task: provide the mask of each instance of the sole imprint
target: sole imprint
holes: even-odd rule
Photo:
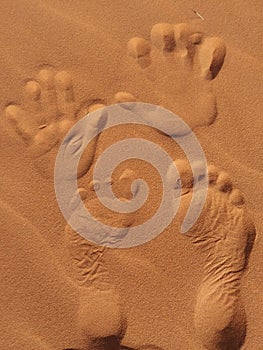
[[[204,268],[204,276],[197,295],[195,310],[195,321],[196,333],[207,350],[235,350],[240,349],[246,338],[246,317],[240,294],[241,282],[242,275],[246,267],[256,234],[254,225],[247,213],[243,196],[239,190],[235,189],[227,173],[221,172],[214,166],[208,166],[209,188],[205,206],[197,222],[186,235],[206,257],[206,264]],[[183,178],[181,183],[183,188],[183,196],[178,214],[179,222],[183,220],[191,199],[193,181],[190,169],[186,161],[183,167],[183,160],[179,165],[184,170],[182,174]],[[176,179],[169,178],[170,183],[175,183],[174,188],[178,186]]]
[[[123,309],[118,293],[113,285],[104,261],[105,246],[95,244],[89,241],[73,230],[71,226],[67,225],[65,232],[66,243],[73,265],[75,279],[79,286],[80,294],[79,306],[77,318],[79,326],[82,331],[89,339],[93,339],[96,346],[100,343],[104,344],[107,339],[121,339],[123,333],[126,327],[126,321]],[[70,203],[74,215],[76,216],[74,221],[78,225],[88,227],[92,236],[96,235],[99,236],[101,243],[115,243],[124,238],[133,222],[132,218],[128,215],[120,215],[106,209],[103,212],[99,199],[95,197],[93,192],[97,190],[103,191],[105,187],[112,185],[112,179],[106,179],[102,184],[93,179],[87,190],[83,188],[78,189],[78,193],[85,205],[96,217],[88,221],[80,216],[78,205],[82,205],[76,201],[76,197],[73,197]],[[121,233],[115,236],[114,229],[109,228],[106,233],[96,221],[101,221],[107,225],[122,228]],[[122,174],[119,181],[123,181]],[[133,174],[131,170],[129,173]]]
[[[216,100],[211,90],[211,86],[210,81],[216,78],[224,62],[226,51],[225,43],[221,38],[213,37],[205,38],[202,32],[195,25],[184,23],[174,25],[167,23],[158,23],[152,27],[149,41],[143,38],[137,37],[132,38],[128,43],[128,53],[136,62],[148,79],[154,83],[154,87],[162,94],[161,100],[161,104],[182,118],[192,127],[207,125],[211,124],[215,120],[216,114]]]

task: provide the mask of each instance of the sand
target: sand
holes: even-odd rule
[[[0,51],[1,76],[0,93],[0,144],[1,290],[1,349],[53,349],[127,349],[156,350],[246,349],[261,350],[263,342],[262,257],[262,185],[263,181],[262,128],[262,60],[263,56],[261,15],[263,6],[259,0],[243,1],[128,1],[104,1],[24,0],[2,2],[0,17],[1,28]],[[92,182],[94,165],[104,150],[117,141],[131,136],[150,141],[163,147],[176,162],[181,176],[182,197],[180,209],[172,223],[155,238],[140,246],[123,249],[113,249],[88,242],[68,225],[59,208],[54,189],[54,165],[59,146],[67,131],[88,112],[99,111],[104,106],[132,101],[148,103],[166,108],[179,116],[192,128],[202,146],[209,165],[209,188],[205,206],[198,221],[185,236],[179,230],[193,195],[193,175],[182,151],[170,138],[152,128],[133,125],[106,130],[87,147],[78,166],[78,184],[83,202],[99,220],[123,228],[124,234],[153,215],[162,201],[162,179],[152,165],[136,159],[122,163],[104,184]],[[132,215],[113,215],[99,204],[94,191],[99,186],[112,186],[114,191],[124,202],[131,199],[130,183],[138,177],[144,178],[149,187],[149,197],[146,203]],[[103,127],[105,120],[95,118],[89,132],[94,133]],[[166,180],[176,194],[178,179],[170,172]]]

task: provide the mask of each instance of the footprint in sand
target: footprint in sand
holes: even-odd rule
[[[225,43],[222,39],[215,37],[211,37],[205,38],[199,29],[192,24],[183,23],[174,25],[167,23],[158,23],[152,27],[150,41],[137,37],[132,38],[128,43],[128,53],[137,63],[141,71],[149,80],[153,82],[153,87],[160,96],[160,104],[184,119],[191,128],[198,126],[210,125],[215,120],[217,112],[216,107],[216,100],[211,88],[211,82],[218,74],[224,62],[226,51]]]
[[[254,226],[247,213],[243,197],[239,190],[234,188],[227,174],[210,165],[208,169],[209,187],[205,206],[200,217],[194,226],[185,235],[205,256],[204,276],[198,291],[195,309],[195,325],[197,334],[206,349],[213,350],[240,349],[245,340],[246,332],[246,318],[240,295],[242,275],[246,268],[256,234]],[[125,313],[117,292],[112,284],[103,259],[105,248],[90,243],[67,226],[67,242],[75,269],[77,280],[80,286],[79,320],[80,326],[90,338],[105,339],[112,336],[120,340],[126,325]],[[180,186],[182,194],[180,208],[175,219],[176,223],[182,223],[189,206],[192,196],[194,183],[198,181],[202,183],[203,176],[198,176],[198,179],[193,179],[191,168],[186,160],[176,160],[175,162],[180,174],[180,181],[173,177],[173,172],[167,171],[167,180],[176,195]],[[134,222],[130,216],[113,216],[105,214],[97,208],[99,202],[97,199],[87,200],[87,191],[81,188],[79,192],[82,199],[85,204],[94,208],[99,220],[109,219],[112,225],[124,228],[123,235],[126,229]],[[133,181],[135,175],[130,171],[125,171]]]
[[[79,326],[85,336],[89,339],[94,339],[94,345],[102,344],[98,348],[104,349],[103,344],[112,341],[115,345],[119,344],[126,327],[126,320],[123,306],[120,301],[119,295],[112,282],[104,261],[104,254],[106,247],[97,245],[88,241],[73,230],[71,226],[67,225],[65,231],[66,244],[72,261],[76,280],[79,286],[80,295],[78,315],[77,315]],[[79,225],[88,225],[92,235],[100,235],[101,239],[108,241],[111,237],[115,243],[117,239],[121,240],[127,233],[128,228],[133,222],[132,218],[127,214],[121,215],[114,213],[109,210],[102,210],[100,200],[97,198],[90,199],[92,191],[98,190],[98,187],[108,186],[112,186],[112,181],[107,181],[103,184],[93,180],[89,185],[89,189],[79,188],[78,192],[85,206],[90,210],[92,210],[92,214],[96,215],[95,220],[91,220],[87,223],[86,218],[82,219],[79,215],[78,207],[73,205],[76,201],[75,197],[72,198],[71,205],[77,217],[76,223]],[[123,228],[120,237],[114,237],[114,228],[112,238],[110,227],[108,232],[101,231],[100,225],[96,225],[96,220],[101,221],[106,224]]]
[[[246,267],[256,234],[253,223],[249,217],[245,206],[244,199],[240,191],[234,188],[227,173],[221,172],[214,166],[208,166],[209,188],[205,206],[197,222],[186,235],[201,252],[205,254],[206,262],[204,269],[204,276],[199,289],[195,309],[195,321],[196,333],[207,350],[224,350],[228,349],[235,350],[240,349],[244,342],[246,334],[246,317],[240,296],[241,278]],[[181,185],[183,189],[180,208],[178,215],[179,222],[182,222],[191,200],[193,182],[192,173],[187,162],[179,161],[179,168],[181,172]],[[178,185],[178,180],[168,176],[168,180],[175,189]]]
[[[80,118],[93,111],[105,106],[99,98],[94,102],[76,101],[75,96],[72,76],[67,71],[61,71],[57,72],[50,68],[46,68],[39,71],[35,79],[30,80],[26,83],[24,91],[24,100],[21,105],[15,104],[8,104],[5,110],[5,115],[9,132],[13,136],[14,131],[25,143],[28,148],[30,156],[34,159],[34,163],[43,176],[53,177],[54,167],[57,152],[60,144],[66,134],[76,122]],[[86,149],[80,162],[78,169],[78,177],[83,176],[91,166],[98,139],[96,136]],[[114,96],[113,103],[131,101],[135,101],[134,96],[126,92],[119,92]],[[95,134],[99,129],[102,130],[106,121],[99,118],[99,120],[91,120],[90,131]]]
[[[154,345],[144,345],[138,348],[134,349],[120,344],[126,328],[126,315],[117,290],[113,284],[104,260],[105,246],[100,246],[90,242],[74,231],[68,224],[65,230],[65,240],[73,265],[75,279],[79,286],[80,297],[78,313],[77,317],[79,326],[85,336],[94,342],[94,348],[101,349],[146,350],[162,350]],[[79,188],[78,192],[85,206],[93,213],[95,218],[94,223],[90,222],[88,227],[91,228],[92,234],[97,234],[104,237],[108,244],[111,237],[114,241],[122,240],[127,233],[129,228],[134,222],[134,214],[118,214],[106,209],[102,209],[98,198],[89,199],[91,196],[90,191],[98,190],[98,187],[113,186],[113,181],[106,180],[104,184],[93,180],[89,185],[89,189]],[[129,181],[135,177],[135,173],[130,169],[126,169],[117,180],[119,187],[127,187]],[[123,227],[121,234],[115,237],[116,233],[112,229],[112,237],[110,227],[108,232],[101,231],[100,226],[96,226],[96,219],[108,225],[116,227]],[[77,206],[74,207],[75,197],[73,197],[71,204],[74,208],[77,217],[79,213]],[[124,191],[127,198],[131,193]],[[133,193],[136,197],[139,188]],[[82,224],[82,218],[77,221]],[[125,202],[126,198],[119,198]],[[88,224],[85,220],[83,224]]]

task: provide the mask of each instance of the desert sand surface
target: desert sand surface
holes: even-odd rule
[[[78,0],[2,0],[0,15],[0,64],[1,68],[0,99],[0,223],[1,227],[0,264],[1,290],[0,348],[7,350],[61,350],[65,349],[88,350],[178,350],[261,350],[263,346],[263,271],[262,212],[263,158],[262,147],[263,75],[262,2],[258,0],[243,1],[131,0]],[[101,207],[94,192],[96,185],[92,180],[94,165],[104,150],[117,141],[132,137],[149,140],[167,151],[178,166],[183,194],[180,208],[174,220],[156,238],[135,247],[122,249],[99,246],[84,239],[68,225],[59,208],[54,189],[54,165],[60,143],[70,128],[89,112],[102,110],[102,106],[135,101],[161,106],[181,117],[195,133],[207,157],[209,186],[205,206],[195,226],[184,236],[179,231],[193,192],[193,175],[182,151],[170,138],[153,128],[133,125],[103,131],[85,150],[78,167],[78,184],[83,202],[97,218],[125,229],[149,220],[160,204],[162,195],[162,182],[157,170],[150,164],[137,159],[128,160],[118,166],[109,182],[118,197],[129,201],[132,195],[129,189],[132,181],[141,176],[149,185],[149,196],[146,203],[134,214],[112,216]],[[175,187],[176,178],[167,175],[168,182]],[[93,125],[95,129],[104,121],[100,119]]]

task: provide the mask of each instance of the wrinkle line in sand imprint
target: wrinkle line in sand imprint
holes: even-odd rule
[[[143,103],[132,103],[117,104],[105,107],[89,114],[77,122],[68,133],[61,144],[56,160],[55,171],[55,191],[60,208],[69,225],[84,238],[97,244],[110,247],[121,248],[136,246],[151,240],[161,233],[171,222],[175,216],[180,204],[181,193],[180,176],[176,165],[171,157],[158,145],[144,139],[132,138],[116,142],[102,153],[96,163],[93,176],[97,180],[102,183],[111,178],[113,170],[123,161],[133,158],[141,159],[151,164],[160,174],[163,184],[163,194],[161,203],[156,213],[147,221],[140,225],[132,227],[118,228],[106,225],[92,217],[88,210],[84,205],[77,189],[77,167],[82,154],[89,142],[104,130],[118,125],[133,124],[145,125],[156,128],[160,132],[168,135],[183,149],[192,169],[194,180],[193,197],[181,228],[182,233],[186,233],[191,228],[198,218],[205,202],[208,184],[206,159],[202,149],[195,135],[185,122],[171,112],[159,106]],[[117,213],[131,213],[140,208],[147,199],[148,195],[148,186],[141,178],[132,182],[131,190],[134,197],[130,200],[124,201],[117,198],[112,191],[111,186],[95,189],[97,195],[102,204],[109,209]],[[171,178],[178,178],[177,183],[171,182]]]

